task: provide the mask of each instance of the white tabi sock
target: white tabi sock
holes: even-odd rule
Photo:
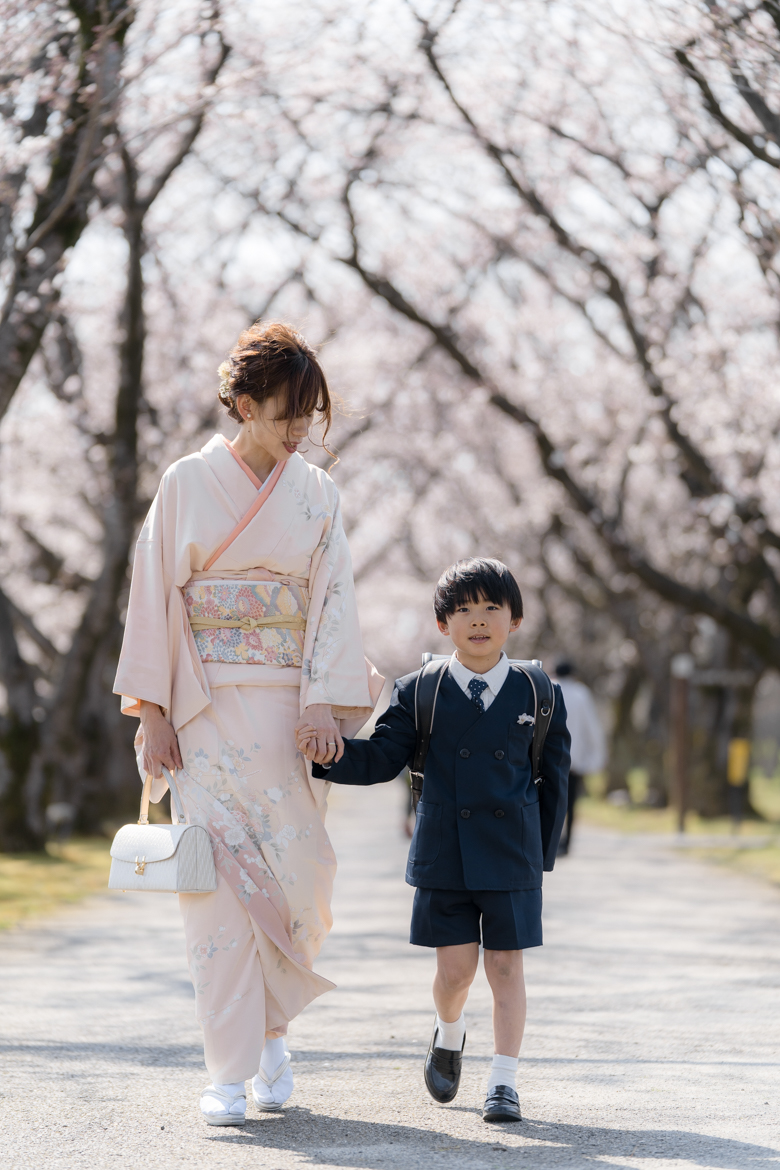
[[[260,1068],[252,1083],[252,1090],[255,1103],[262,1109],[274,1109],[285,1103],[293,1092],[294,1085],[293,1072],[289,1064],[289,1057],[285,1036],[276,1038],[266,1038],[260,1062]]]
[[[260,1068],[265,1072],[267,1076],[272,1077],[285,1058],[287,1052],[286,1037],[282,1036],[277,1038],[266,1038],[263,1049],[260,1061]]]
[[[494,1055],[489,1076],[487,1089],[488,1093],[498,1085],[504,1085],[516,1091],[516,1077],[519,1058],[513,1058],[502,1055]]]
[[[218,1084],[213,1082],[215,1088],[221,1090],[230,1096],[234,1096],[245,1089],[245,1081],[240,1082],[225,1084]]]
[[[241,1082],[222,1084],[213,1082],[211,1087],[206,1088],[201,1095],[201,1112],[207,1117],[218,1117],[227,1114],[243,1119],[246,1111],[245,1082]],[[220,1092],[228,1098],[228,1101],[215,1094]]]
[[[435,1046],[450,1051],[460,1052],[462,1048],[466,1029],[465,1018],[463,1012],[455,1022],[444,1022],[437,1013],[436,1019],[437,1035]]]

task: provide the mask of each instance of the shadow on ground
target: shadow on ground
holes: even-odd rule
[[[671,1162],[685,1162],[692,1166],[777,1170],[780,1150],[683,1130],[618,1129],[552,1124],[532,1119],[516,1124],[487,1127],[484,1141],[465,1140],[432,1130],[406,1126],[346,1120],[316,1114],[307,1109],[291,1108],[286,1113],[255,1119],[249,1117],[243,1130],[214,1130],[207,1135],[211,1141],[263,1148],[267,1151],[296,1151],[309,1165],[359,1166],[368,1170],[378,1170],[404,1158],[404,1151],[414,1151],[415,1162],[425,1158],[434,1163],[463,1160],[468,1166],[528,1166],[528,1153],[533,1152],[533,1169],[565,1165],[602,1166],[604,1158],[610,1158],[610,1169],[620,1170],[620,1158],[640,1158]],[[480,1112],[466,1109],[477,1118]]]

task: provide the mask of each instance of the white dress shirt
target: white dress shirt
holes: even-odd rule
[[[472,702],[474,698],[469,690],[469,684],[472,679],[478,679],[484,681],[488,687],[482,691],[481,696],[485,711],[490,706],[505,682],[510,670],[510,663],[505,653],[502,652],[499,662],[490,670],[482,674],[475,673],[464,666],[457,658],[454,652],[451,658],[449,665],[450,674]]]

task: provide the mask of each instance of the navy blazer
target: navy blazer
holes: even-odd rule
[[[519,890],[540,888],[543,870],[552,870],[566,813],[570,749],[565,707],[560,688],[555,686],[555,705],[542,759],[543,785],[533,784],[531,761],[532,725],[518,723],[519,716],[534,713],[534,694],[526,674],[511,668],[504,684],[486,711],[480,712],[447,671],[441,682],[406,875],[409,885],[436,889]],[[365,785],[390,781],[413,762],[416,742],[414,699],[417,672],[397,680],[389,708],[379,719],[370,740],[346,740],[343,758],[328,769],[313,764],[314,775],[340,784]]]

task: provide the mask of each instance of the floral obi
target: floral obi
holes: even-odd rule
[[[289,579],[275,580],[225,579],[195,580],[194,576],[181,590],[200,659],[204,662],[262,664],[289,667],[301,667],[308,600],[307,588]]]

